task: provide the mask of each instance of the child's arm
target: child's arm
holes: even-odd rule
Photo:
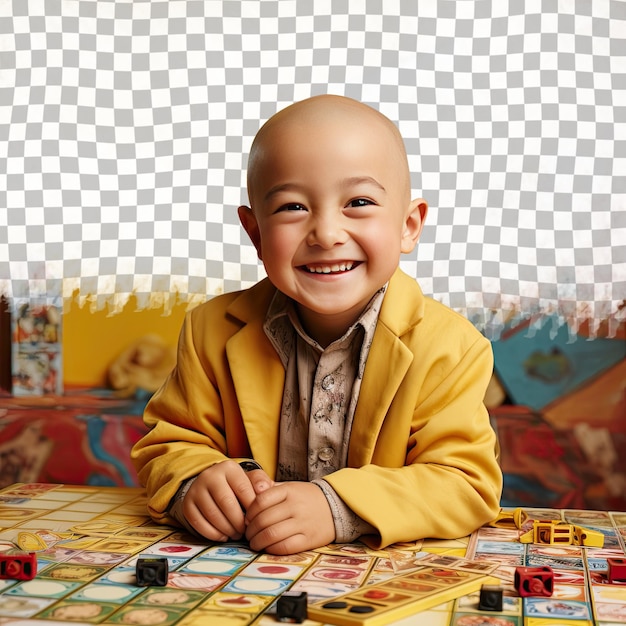
[[[231,437],[230,448],[227,444],[228,427],[224,413],[224,397],[229,395],[220,389],[210,360],[196,351],[198,329],[207,325],[203,319],[196,323],[191,317],[192,311],[187,317],[180,334],[176,366],[162,387],[153,395],[144,412],[144,421],[150,430],[135,444],[131,453],[140,481],[146,488],[149,498],[148,507],[153,518],[158,521],[168,523],[178,521],[168,513],[174,496],[185,482],[200,475],[205,471],[232,458],[236,461],[252,457],[247,442],[243,437]],[[192,492],[198,494],[204,482],[204,478]]]
[[[495,517],[498,510],[503,477],[495,456],[495,434],[490,425],[488,414],[483,404],[484,392],[492,373],[493,359],[489,342],[479,336],[458,358],[449,358],[433,349],[432,362],[437,363],[438,372],[430,365],[425,379],[409,373],[399,393],[414,396],[412,417],[407,416],[406,456],[403,466],[392,458],[392,446],[380,446],[375,449],[370,463],[360,468],[346,468],[324,477],[341,498],[355,513],[377,529],[378,537],[373,538],[372,545],[384,546],[394,542],[427,537],[450,538],[464,536]],[[403,417],[392,407],[386,419],[400,431]]]

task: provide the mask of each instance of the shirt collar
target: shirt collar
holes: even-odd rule
[[[290,331],[295,330],[304,341],[320,353],[325,350],[316,341],[307,334],[299,319],[293,300],[277,290],[269,306],[263,327],[266,334],[275,347],[279,344],[284,349],[285,341],[278,341],[279,337],[284,337]],[[371,336],[376,325],[388,283],[376,292],[357,320],[347,329],[343,336],[331,343],[326,349],[350,340],[356,329],[360,327],[364,329],[366,335]],[[284,360],[283,349],[279,349],[279,353]]]

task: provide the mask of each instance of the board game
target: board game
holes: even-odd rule
[[[0,578],[0,626],[43,626],[47,623],[241,626],[277,624],[277,605],[279,597],[306,591],[309,615],[304,625],[375,626],[379,624],[423,624],[429,626],[572,626],[626,624],[626,580],[608,583],[607,559],[625,559],[626,513],[595,511],[524,509],[526,520],[561,520],[602,533],[604,547],[520,543],[520,529],[486,526],[464,539],[443,541],[429,540],[392,546],[377,552],[360,543],[327,546],[318,550],[283,557],[254,553],[243,543],[212,544],[172,528],[155,525],[147,515],[145,495],[141,489],[38,484],[17,484],[0,491],[0,556],[19,550],[36,555],[36,576],[29,579]],[[515,568],[521,566],[550,566],[554,572],[554,591],[551,597],[519,597],[514,584]],[[139,586],[135,569],[139,559],[167,559],[166,586]],[[501,610],[479,610],[479,592],[487,584],[503,589]]]

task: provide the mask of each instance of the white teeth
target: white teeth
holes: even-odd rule
[[[308,271],[312,273],[328,274],[336,272],[344,271],[348,271],[352,269],[354,263],[350,262],[349,263],[335,264],[331,266],[306,266]]]

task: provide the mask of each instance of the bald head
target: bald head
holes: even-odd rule
[[[391,120],[370,106],[346,97],[333,95],[319,95],[293,104],[273,115],[259,130],[251,146],[248,164],[248,192],[252,203],[256,180],[263,161],[273,150],[280,149],[281,141],[288,141],[289,132],[295,129],[308,128],[313,133],[318,129],[334,126],[341,132],[341,128],[358,126],[364,135],[371,136],[372,150],[386,150],[394,161],[401,178],[405,193],[410,196],[410,177],[405,146],[399,130]],[[302,146],[304,151],[314,146]]]

